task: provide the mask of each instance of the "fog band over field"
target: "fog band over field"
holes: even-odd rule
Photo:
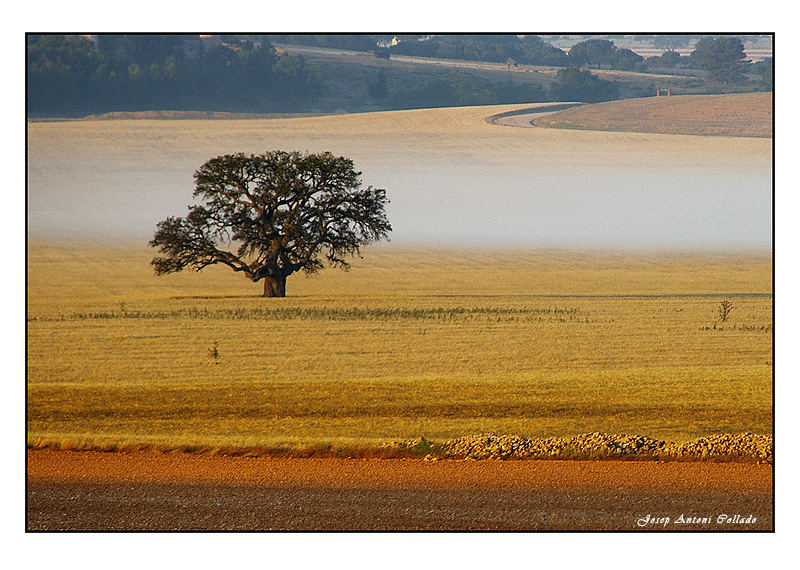
[[[170,215],[184,215],[192,197],[194,171],[210,157],[233,152],[259,153],[268,150],[330,151],[353,159],[365,184],[386,188],[391,203],[387,212],[394,229],[390,237],[395,244],[442,246],[509,246],[587,248],[770,248],[772,241],[772,139],[625,133],[511,127],[489,124],[484,118],[520,105],[389,112],[291,119],[239,120],[141,120],[30,122],[28,126],[28,237],[150,239],[158,221]]]

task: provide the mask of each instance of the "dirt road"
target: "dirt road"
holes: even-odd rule
[[[539,106],[505,113],[486,118],[490,123],[498,125],[522,127],[534,127],[533,121],[539,118],[557,113],[560,111],[581,105],[581,103],[574,103],[569,102],[565,103],[545,104]]]
[[[373,459],[299,459],[204,456],[190,454],[73,452],[46,450],[28,450],[27,530],[354,530],[674,530],[747,531],[772,529],[772,466],[751,464],[626,461],[440,461]]]

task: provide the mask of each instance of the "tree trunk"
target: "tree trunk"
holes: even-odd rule
[[[286,297],[286,276],[276,277],[272,277],[268,276],[264,278],[264,288],[263,297]]]

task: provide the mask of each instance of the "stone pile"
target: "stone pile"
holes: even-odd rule
[[[773,462],[773,440],[771,436],[747,433],[734,434],[722,433],[700,438],[680,444],[672,443],[665,446],[661,453],[666,456],[679,458],[684,457],[699,457],[703,458],[720,457],[735,458],[739,457],[750,458],[769,463]]]
[[[593,433],[565,438],[554,437],[529,439],[521,436],[507,435],[485,434],[461,437],[446,442],[441,446],[448,456],[459,457],[508,459],[509,458],[524,458],[615,457],[658,452],[666,443],[644,436],[635,436],[599,433]]]
[[[440,447],[443,456],[457,458],[488,459],[539,459],[550,458],[571,459],[627,458],[678,459],[733,458],[772,462],[773,450],[772,436],[749,434],[718,434],[683,443],[669,443],[641,435],[630,435],[593,433],[563,438],[556,437],[531,439],[515,435],[499,435],[490,433],[460,437],[446,441]]]
[[[665,442],[641,435],[628,435],[597,433],[593,433],[570,437],[565,444],[565,451],[574,453],[579,456],[601,457],[606,456],[652,455],[657,453],[664,447]]]
[[[497,459],[520,458],[529,457],[531,452],[530,448],[531,440],[521,436],[513,435],[482,434],[460,437],[446,442],[441,446],[445,454],[452,457],[467,457],[475,459],[493,458]]]

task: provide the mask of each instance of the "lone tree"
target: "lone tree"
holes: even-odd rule
[[[209,159],[194,175],[195,183],[194,197],[202,200],[201,204],[190,206],[186,217],[170,217],[158,223],[156,232],[149,244],[158,248],[162,255],[151,260],[157,275],[179,272],[188,267],[199,271],[210,265],[223,264],[257,282],[264,279],[264,297],[285,297],[287,277],[301,269],[310,274],[324,267],[322,256],[335,267],[348,268],[347,257],[359,253],[360,246],[385,238],[392,229],[383,209],[388,202],[385,190],[371,187],[361,188],[360,175],[350,160],[330,153],[304,154],[297,152],[273,151],[258,155],[232,154]]]

